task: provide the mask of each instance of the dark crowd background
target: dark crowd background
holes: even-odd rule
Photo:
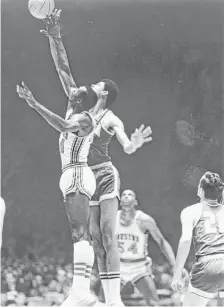
[[[120,95],[113,107],[114,112],[122,119],[129,134],[142,123],[151,125],[153,132],[153,142],[147,145],[132,156],[125,155],[116,140],[112,141],[111,150],[113,161],[120,173],[122,188],[134,189],[137,193],[140,208],[155,218],[159,226],[176,251],[180,232],[179,216],[182,208],[197,201],[196,190],[199,178],[206,169],[222,172],[222,82],[222,2],[214,0],[144,1],[81,0],[65,1],[57,0],[55,5],[62,10],[61,18],[63,38],[75,79],[79,85],[89,84],[106,77],[116,81],[120,89]],[[24,80],[30,88],[37,100],[59,115],[64,116],[67,99],[64,94],[54,67],[49,50],[48,40],[38,32],[43,26],[40,20],[34,18],[29,14],[26,0],[2,0],[2,56],[1,157],[1,173],[2,195],[6,202],[7,209],[4,228],[2,256],[5,261],[28,259],[35,262],[40,257],[52,257],[64,263],[72,262],[72,244],[67,221],[58,184],[60,176],[60,159],[58,149],[58,134],[21,100],[16,95],[16,84]],[[152,241],[149,245],[149,254],[157,264],[165,261]]]

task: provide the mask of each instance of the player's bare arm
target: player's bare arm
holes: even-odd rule
[[[165,238],[161,232],[154,219],[150,216],[146,214],[142,214],[139,218],[139,224],[143,231],[150,233],[152,237],[158,245],[161,251],[169,263],[172,269],[174,268],[175,262],[175,255],[171,246]]]
[[[55,10],[52,15],[47,18],[43,20],[46,26],[46,30],[41,30],[41,32],[49,38],[50,48],[53,60],[61,82],[64,90],[68,98],[72,97],[73,93],[77,88],[77,86],[74,80],[71,72],[67,54],[65,49],[63,43],[60,30],[61,26],[59,21],[61,12],[61,10]]]
[[[87,113],[79,114],[75,114],[71,120],[66,120],[52,112],[38,102],[37,102],[32,93],[29,89],[25,84],[26,83],[22,82],[22,86],[17,85],[17,92],[20,98],[25,99],[29,106],[35,110],[56,130],[60,132],[75,132],[88,127],[92,129],[94,124],[92,119]]]
[[[152,136],[151,138],[152,131],[150,126],[146,127],[146,129],[144,125],[141,125],[139,129],[136,129],[134,133],[133,132],[130,138],[129,138],[125,131],[123,123],[117,116],[113,115],[106,124],[106,125],[108,129],[112,129],[115,133],[117,139],[122,146],[125,153],[130,154],[134,153],[137,149],[141,147],[146,143],[152,141]]]
[[[182,290],[184,286],[184,282],[182,280],[182,273],[187,259],[189,254],[192,242],[192,238],[194,223],[194,215],[192,211],[192,207],[187,207],[181,212],[181,216],[182,232],[181,238],[180,238],[177,252],[176,261],[173,280],[172,286],[174,290],[178,291]]]

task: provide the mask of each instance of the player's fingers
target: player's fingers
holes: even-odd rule
[[[57,14],[57,10],[58,11],[56,8],[52,14],[51,13],[52,21],[55,25],[56,21],[57,17],[56,18]]]
[[[58,10],[56,15],[55,16],[55,24],[58,24],[59,22],[61,11],[62,10]]]
[[[59,19],[61,15],[62,10],[60,8],[57,13],[57,18]]]
[[[48,32],[45,30],[40,30],[40,33],[44,34],[45,36],[49,36]]]
[[[139,128],[139,131],[142,132],[144,130],[145,126],[143,123]]]
[[[147,137],[143,139],[145,140],[144,141],[145,143],[150,142],[152,141],[152,137]]]
[[[17,86],[17,93],[22,94],[24,94],[24,88],[18,85]]]
[[[22,83],[22,84],[25,90],[26,92],[27,90],[27,94],[31,93],[28,87],[24,82],[23,80]]]
[[[148,128],[145,128],[143,132],[142,131],[143,136],[148,136],[152,134],[152,131],[150,127],[146,127]]]
[[[16,85],[16,89],[17,93],[20,93],[20,86],[18,85]]]

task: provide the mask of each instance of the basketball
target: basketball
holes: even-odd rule
[[[29,0],[28,4],[28,8],[33,17],[40,19],[43,19],[47,17],[47,15],[51,15],[53,13],[55,5],[54,0]]]

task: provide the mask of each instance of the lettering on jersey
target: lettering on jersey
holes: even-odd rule
[[[139,237],[134,235],[122,233],[117,235],[117,240],[131,240],[135,242],[139,242]]]
[[[117,234],[117,242],[119,253],[121,254],[125,252],[132,252],[133,254],[137,254],[138,252],[137,248],[137,244],[139,241],[139,237],[131,234],[120,233],[122,234]]]

